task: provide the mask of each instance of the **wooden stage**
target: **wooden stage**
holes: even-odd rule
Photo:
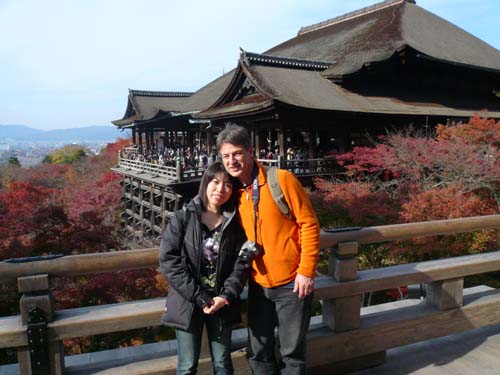
[[[407,374],[426,375],[500,375],[500,324],[475,330],[392,349],[387,351],[387,360],[383,365],[369,369],[352,373],[354,375],[403,375]],[[18,369],[17,365],[0,366],[0,375],[18,375]],[[75,365],[83,359],[78,356],[66,357],[67,363]],[[70,373],[81,373],[78,371],[70,371]],[[102,372],[96,369],[96,375]],[[81,355],[82,358],[89,355]],[[108,355],[114,352],[110,351]]]
[[[432,375],[500,375],[500,324],[458,334],[452,335],[388,350],[386,361],[383,365],[369,369],[352,373],[356,375],[401,375],[405,374]]]

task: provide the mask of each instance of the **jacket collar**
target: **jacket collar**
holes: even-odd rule
[[[258,185],[261,186],[265,184],[267,180],[267,176],[266,169],[257,159],[254,159],[254,168],[252,172],[252,182],[255,175],[257,173]],[[245,189],[245,187],[240,181],[235,178],[233,180],[235,190],[241,190]],[[250,182],[250,184],[245,186],[250,186],[251,184]]]
[[[200,218],[201,216],[201,202],[200,197],[197,195],[187,204],[186,209],[196,214],[196,217]],[[225,210],[222,212],[223,218],[223,230],[229,224],[236,214],[236,210],[234,208],[231,210]]]

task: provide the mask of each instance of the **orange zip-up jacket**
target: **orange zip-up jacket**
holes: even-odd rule
[[[249,240],[257,242],[264,248],[264,255],[253,262],[251,278],[260,285],[267,288],[275,287],[287,284],[294,280],[297,273],[314,278],[319,254],[319,241],[320,227],[314,210],[306,192],[296,177],[291,173],[285,170],[278,170],[278,179],[286,201],[291,211],[293,219],[288,218],[280,211],[273,198],[266,180],[266,170],[256,161],[258,168],[259,200],[257,218],[257,237],[255,241],[254,220],[254,211],[251,185],[240,189],[235,193],[238,201],[240,221]]]

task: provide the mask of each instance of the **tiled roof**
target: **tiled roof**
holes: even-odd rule
[[[129,89],[129,94],[135,96],[161,97],[189,97],[193,95],[193,93],[191,92],[173,92],[157,91],[153,91],[137,90]]]
[[[358,17],[396,5],[406,1],[415,4],[415,0],[388,0],[366,7],[360,9],[352,12],[347,13],[343,15],[332,18],[309,26],[303,27],[299,30],[298,35],[306,34],[306,33],[318,30],[319,29],[330,26],[334,24],[347,21],[356,17]]]
[[[278,66],[308,70],[314,70],[321,71],[326,69],[335,63],[333,62],[324,62],[301,59],[296,59],[278,56],[269,55],[261,54],[254,53],[241,50],[240,59],[247,61],[250,65],[255,64],[261,65]]]

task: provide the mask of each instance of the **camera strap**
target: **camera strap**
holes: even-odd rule
[[[258,174],[258,169],[254,169],[254,176],[252,184],[252,200],[254,207],[254,241],[257,242],[257,223],[258,211],[259,195]]]

